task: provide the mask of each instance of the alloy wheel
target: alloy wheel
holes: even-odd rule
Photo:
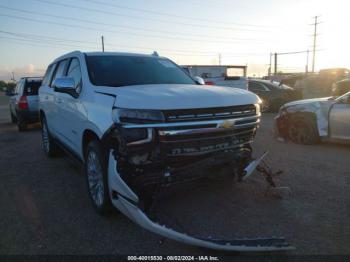
[[[90,193],[93,200],[96,206],[98,206],[98,207],[103,205],[104,193],[103,173],[101,164],[99,159],[95,151],[91,150],[88,153],[86,166],[88,183]]]

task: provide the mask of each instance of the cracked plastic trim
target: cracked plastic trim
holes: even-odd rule
[[[109,188],[112,204],[128,217],[134,222],[143,228],[161,236],[186,244],[194,246],[223,251],[240,252],[251,252],[274,251],[286,251],[296,249],[285,242],[284,238],[270,238],[248,239],[223,240],[207,239],[197,238],[174,230],[165,226],[152,221],[138,206],[139,200],[137,195],[130,189],[117,172],[117,163],[112,149],[109,153],[108,174]],[[117,198],[112,196],[113,190],[119,194]],[[254,163],[255,168],[265,155]],[[246,170],[251,174],[255,169],[251,167]]]

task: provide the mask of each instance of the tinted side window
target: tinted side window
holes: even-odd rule
[[[37,80],[27,80],[25,86],[25,91],[24,93],[28,96],[33,96],[38,95],[38,91],[40,87],[42,82]]]
[[[267,88],[263,85],[259,83],[255,82],[249,82],[249,90],[254,92],[255,91],[268,91]]]
[[[54,71],[55,65],[53,64],[51,65],[47,68],[42,84],[42,85],[46,86],[49,85],[51,79]]]
[[[67,76],[71,77],[74,79],[75,83],[76,92],[79,93],[80,93],[81,89],[81,78],[82,80],[81,73],[80,64],[78,59],[77,58],[73,58],[71,61],[68,69]]]
[[[64,76],[65,74],[68,60],[64,60],[60,61],[55,71],[54,76],[51,82],[51,83],[57,78]]]

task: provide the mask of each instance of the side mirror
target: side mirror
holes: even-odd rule
[[[52,87],[53,87],[55,92],[64,93],[66,93],[76,98],[78,95],[75,88],[75,82],[73,78],[69,77],[59,77],[61,78],[56,78],[53,82]]]
[[[205,83],[204,79],[198,76],[194,76],[193,78],[197,84],[201,85],[205,85]]]

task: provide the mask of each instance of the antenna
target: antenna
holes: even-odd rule
[[[151,54],[154,56],[159,57],[159,55],[157,51],[155,51]]]

